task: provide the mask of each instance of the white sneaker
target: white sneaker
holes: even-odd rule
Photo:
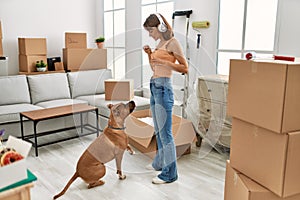
[[[148,164],[145,168],[148,170],[155,170],[152,165],[153,164]]]
[[[156,177],[152,179],[152,183],[155,184],[163,184],[167,183],[167,182],[163,180],[158,177]]]

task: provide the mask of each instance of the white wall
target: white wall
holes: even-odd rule
[[[300,1],[298,0],[281,0],[280,3],[280,21],[279,28],[280,32],[279,33],[278,54],[283,55],[289,55],[293,56],[300,57],[300,28],[299,24],[300,18],[300,14],[299,10],[300,6]]]
[[[47,57],[60,56],[62,55],[62,48],[64,48],[64,32],[87,32],[88,47],[95,48],[94,39],[97,35],[96,16],[96,0],[62,0],[64,1],[56,0],[9,0],[9,1],[0,1],[0,19],[2,23],[3,37],[3,44],[4,54],[9,57],[9,65],[8,74],[17,74],[19,70],[18,63],[18,37],[43,37],[47,38],[47,49],[48,53]]]
[[[175,10],[192,10],[193,12],[190,17],[190,23],[188,36],[189,40],[190,58],[190,74],[198,76],[202,74],[216,74],[216,64],[215,62],[216,58],[217,38],[218,24],[218,20],[219,0],[209,0],[211,1],[203,0],[176,0],[175,3]],[[185,37],[185,28],[186,22],[184,17],[177,25],[177,20],[180,21],[180,19],[178,16],[178,20],[175,16],[175,27],[174,25],[175,32],[181,32]],[[192,28],[192,22],[196,21],[210,21],[210,25],[209,28],[195,29]],[[197,34],[201,34],[201,44],[199,49],[197,49]]]
[[[103,33],[102,26],[103,19],[101,13],[103,4],[102,0],[65,0],[61,1],[57,0],[9,0],[7,1],[0,1],[0,20],[2,21],[4,54],[9,57],[9,74],[18,74],[18,50],[17,37],[47,37],[47,43],[48,57],[57,56],[62,56],[62,48],[64,48],[64,32],[87,32],[88,48],[95,48],[94,38]],[[193,13],[190,18],[190,22],[208,20],[211,24],[209,28],[195,31],[190,24],[189,40],[190,48],[190,64],[197,72],[197,74],[210,74],[216,72],[215,66],[216,55],[217,39],[219,0],[175,0],[175,10],[181,10],[192,9]],[[300,19],[300,13],[297,8],[300,6],[300,0],[280,0],[280,6],[279,10],[281,19],[280,24],[280,34],[278,38],[278,54],[284,54],[300,56],[300,26],[297,24]],[[136,11],[136,5],[140,3],[140,0],[127,0],[127,6],[133,5],[127,14],[126,18],[134,23],[125,25],[130,29],[131,33],[127,34],[128,38],[126,42],[128,52],[134,51],[133,55],[129,55],[129,59],[136,59],[140,52],[135,50],[140,44],[142,49],[141,41],[135,38],[139,32],[137,29],[141,26],[140,11]],[[177,19],[178,26],[175,26],[175,33],[182,32],[185,21],[182,19]],[[201,48],[197,50],[196,45],[197,34],[200,32],[202,36]],[[136,61],[128,60],[128,70],[132,70],[131,66],[139,65],[140,61]],[[129,78],[141,76],[141,70],[136,70],[131,73]],[[142,81],[138,78],[137,82]]]

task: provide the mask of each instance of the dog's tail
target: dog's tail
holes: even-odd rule
[[[62,191],[58,194],[53,197],[53,199],[56,199],[63,195],[67,190],[70,186],[79,176],[77,172],[74,173],[74,174],[68,182]]]

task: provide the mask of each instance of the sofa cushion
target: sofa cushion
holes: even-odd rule
[[[25,103],[30,103],[30,97],[26,76],[24,75],[17,75],[15,76],[6,76],[0,77],[0,90],[1,96],[0,101],[0,105],[16,104]]]
[[[101,69],[97,70],[80,71],[76,72],[68,72],[68,79],[69,81],[72,98],[75,98],[79,96],[92,95],[97,94],[101,94],[105,92],[104,84],[104,80],[112,78],[112,73],[110,69]]]
[[[102,95],[95,95],[81,96],[75,99],[78,99],[86,101],[91,105],[97,107],[98,107],[99,114],[108,118],[110,114],[110,110],[108,109],[107,105],[111,103],[111,104],[115,104],[121,102],[127,103],[127,101],[106,101],[105,98],[105,94],[100,94]],[[150,107],[150,99],[138,96],[133,96],[135,97],[131,100],[135,101],[136,106],[135,110],[140,110],[149,109]]]
[[[22,112],[30,111],[35,110],[42,109],[44,108],[35,105],[29,104],[24,103],[24,104],[5,105],[1,106],[0,107],[0,124],[3,123],[14,122],[18,122],[20,121],[20,117],[19,113]]]
[[[49,101],[50,100],[65,99],[69,99],[71,98],[68,81],[66,73],[52,73],[50,74],[31,75],[27,76],[28,80],[31,98],[33,104],[35,104],[39,102]]]
[[[43,102],[38,103],[35,105],[45,108],[49,108],[63,106],[77,104],[88,104],[87,101],[74,99],[57,99],[59,100],[54,100]]]

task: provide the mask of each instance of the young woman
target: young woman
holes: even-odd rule
[[[174,102],[173,91],[171,79],[173,70],[182,73],[188,73],[188,65],[180,44],[174,36],[171,26],[161,14],[151,14],[145,21],[143,25],[148,32],[150,37],[159,42],[156,48],[153,52],[148,45],[145,45],[143,49],[148,55],[149,61],[153,74],[150,83],[150,92],[151,90],[150,104],[156,137],[158,151],[151,165],[154,169],[161,172],[157,177],[153,178],[152,183],[157,184],[170,183],[176,181],[178,177],[177,171],[176,154],[176,150],[172,133],[172,110]]]

